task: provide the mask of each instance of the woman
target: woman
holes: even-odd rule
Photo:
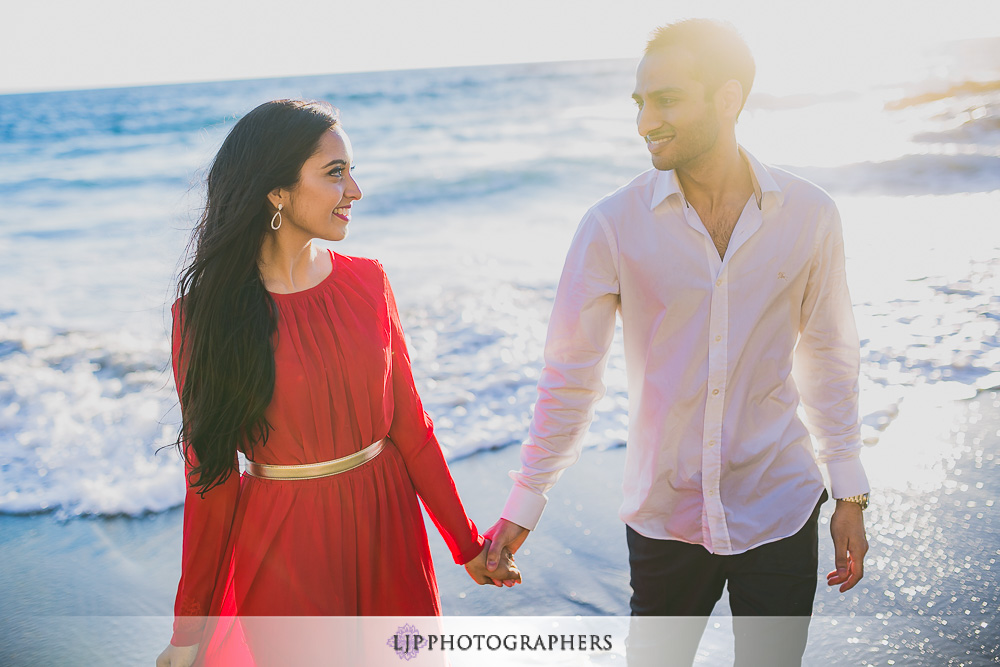
[[[207,204],[193,239],[193,259],[180,276],[178,301],[174,304],[173,365],[184,418],[178,443],[185,457],[188,485],[185,503],[182,574],[176,597],[174,635],[156,665],[190,665],[199,651],[210,662],[221,632],[204,617],[261,616],[439,616],[440,605],[417,495],[421,497],[457,563],[464,563],[476,582],[511,585],[521,577],[512,562],[486,576],[487,544],[467,517],[414,384],[393,294],[378,261],[342,256],[315,246],[312,239],[339,241],[346,236],[353,203],[363,196],[351,173],[352,148],[333,107],[323,103],[282,100],[262,104],[237,122],[221,147],[207,177]],[[240,477],[236,450],[245,453],[249,467]],[[247,638],[255,652],[267,642]]]

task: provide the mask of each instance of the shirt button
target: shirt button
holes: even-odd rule
[[[713,396],[719,394],[719,390],[718,389],[714,389],[712,392]]]
[[[709,490],[707,493],[708,496],[714,496],[714,490]]]
[[[722,282],[722,280],[720,279],[715,282],[716,286],[721,286]]]
[[[715,338],[716,343],[717,342],[721,341],[722,338],[721,335],[717,335]]]
[[[715,445],[715,441],[710,441],[707,443],[709,447],[711,447]]]

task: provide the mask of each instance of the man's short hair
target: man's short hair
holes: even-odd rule
[[[695,61],[693,77],[705,85],[707,97],[714,94],[722,84],[732,79],[739,81],[743,90],[743,105],[749,95],[755,75],[755,63],[749,48],[740,33],[730,23],[709,19],[687,19],[666,25],[655,30],[648,42],[645,51],[646,55],[674,46],[681,47],[691,53]]]

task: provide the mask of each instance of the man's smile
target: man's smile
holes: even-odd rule
[[[672,134],[668,135],[658,135],[651,134],[644,136],[648,147],[651,150],[662,147],[671,141],[676,136]]]

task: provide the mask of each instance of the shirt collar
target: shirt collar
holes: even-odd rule
[[[676,194],[685,205],[686,203],[678,178],[674,170],[660,171],[656,174],[656,178],[652,198],[650,204],[650,210],[654,210],[662,203],[672,196]]]
[[[758,208],[762,210],[765,193],[772,193],[780,205],[783,199],[782,192],[768,169],[763,165],[751,154],[740,146],[739,150],[741,155],[749,166],[754,193]],[[677,195],[683,204],[687,205],[679,180],[674,170],[658,172],[650,205],[650,211],[654,209],[673,195]]]

